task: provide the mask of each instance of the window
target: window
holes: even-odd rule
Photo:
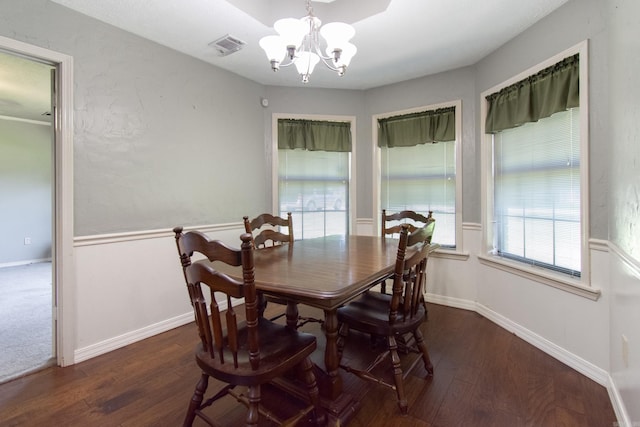
[[[288,212],[292,213],[295,239],[300,239],[317,237],[328,235],[345,235],[349,233],[349,210],[351,143],[351,123],[342,122],[296,119],[277,119],[278,160],[277,188],[279,212],[283,217]]]
[[[421,111],[409,112],[377,119],[378,129],[378,144],[380,148],[380,209],[385,209],[391,213],[403,210],[412,210],[425,214],[432,210],[436,223],[433,240],[443,248],[454,249],[458,246],[456,241],[460,239],[459,190],[461,186],[457,179],[459,156],[459,144],[456,137],[460,134],[460,122],[457,112],[461,105],[457,103],[422,108]]]
[[[586,242],[587,178],[587,111],[586,43],[572,49],[485,93],[484,126],[487,154],[484,166],[486,180],[486,244],[490,254],[506,261],[515,261],[515,269],[537,267],[526,271],[535,274],[546,271],[551,275],[561,273],[555,280],[562,281],[561,277],[588,280],[584,266],[588,260]]]
[[[494,217],[496,225],[496,251],[499,255],[566,273],[579,277],[581,268],[580,243],[580,157],[579,107],[556,113],[535,123],[528,123],[519,127],[502,131],[494,135]]]

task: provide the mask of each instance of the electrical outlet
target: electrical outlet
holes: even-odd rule
[[[629,367],[629,357],[628,340],[627,338],[623,333],[621,337],[622,341],[622,356],[624,367],[627,368]]]
[[[24,245],[30,245],[31,243],[31,238],[29,237],[25,237],[24,240]]]

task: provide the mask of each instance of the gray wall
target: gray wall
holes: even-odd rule
[[[610,180],[608,190],[610,210],[609,235],[613,254],[611,283],[612,293],[610,346],[613,350],[611,375],[617,383],[621,397],[625,401],[630,421],[635,425],[640,424],[640,327],[640,227],[640,86],[636,83],[640,72],[640,3],[636,0],[608,0],[607,6],[610,41],[608,46],[610,63],[609,74],[610,104],[608,149],[610,153],[609,166]],[[624,362],[621,349],[622,335],[628,340],[628,363]]]
[[[476,115],[474,97],[474,79],[473,68],[468,67],[460,69],[373,89],[367,91],[365,98],[365,113],[368,124],[364,136],[368,142],[368,157],[359,160],[358,168],[366,168],[366,177],[371,177],[372,162],[371,157],[372,135],[371,116],[381,114],[457,100],[462,100],[462,168],[461,175],[463,179],[463,202],[462,213],[464,222],[480,222],[479,173],[479,165],[476,161],[478,156],[476,152],[474,120]],[[359,201],[359,206],[364,206],[367,212],[372,213],[373,200],[370,191],[364,195],[367,199]]]
[[[256,180],[255,176],[264,176],[266,165],[262,156],[264,128],[262,108],[259,101],[263,94],[263,86],[97,21],[45,0],[5,0],[0,3],[0,34],[9,37],[70,55],[74,57],[74,162],[75,236],[215,223],[239,222],[244,214],[265,210],[265,194],[271,181]]]
[[[305,88],[290,88],[270,86],[265,89],[269,100],[269,106],[265,112],[265,138],[269,159],[271,155],[272,114],[306,114],[315,115],[354,116],[356,121],[356,134],[353,143],[356,147],[357,165],[357,170],[351,172],[355,173],[357,198],[353,214],[356,218],[372,216],[370,210],[363,209],[362,201],[371,200],[371,175],[363,173],[371,168],[371,159],[370,136],[367,140],[367,134],[370,135],[370,117],[364,115],[364,109],[363,105],[364,95],[363,91],[336,90]],[[267,179],[271,180],[271,174]]]
[[[610,141],[606,117],[608,113],[607,80],[607,67],[609,66],[605,12],[605,4],[600,0],[572,0],[493,53],[487,56],[476,65],[476,92],[475,96],[476,108],[480,109],[480,93],[589,38],[589,62],[590,168],[590,238],[607,239],[607,218],[608,164]],[[480,145],[480,116],[476,113],[476,143]]]
[[[288,114],[348,115],[356,117],[356,145],[357,167],[355,172],[357,196],[355,218],[362,219],[377,217],[378,213],[373,211],[373,197],[372,170],[373,164],[372,115],[381,114],[461,99],[462,103],[463,131],[463,220],[468,221],[480,222],[479,184],[476,175],[476,162],[474,120],[475,113],[473,68],[466,68],[364,91],[354,91],[301,88],[267,87],[266,91],[269,101],[269,106],[265,111],[265,141],[267,151],[271,156],[271,114]]]
[[[372,184],[371,115],[462,98],[463,112],[463,222],[480,222],[479,94],[488,88],[587,38],[591,39],[590,68],[591,90],[591,238],[607,238],[607,177],[606,120],[607,102],[604,78],[607,64],[605,21],[599,0],[573,0],[475,66],[365,91],[331,91],[308,88],[265,87],[43,0],[11,0],[0,3],[0,34],[73,55],[75,63],[75,235],[85,235],[170,227],[176,224],[191,225],[234,222],[247,213],[270,210],[270,163],[255,153],[270,155],[271,113],[292,113],[354,115],[357,119],[357,183],[356,218],[374,218]],[[248,178],[234,183],[224,176],[235,176],[242,169]],[[271,106],[263,110],[258,99],[268,97]]]
[[[640,87],[637,81],[640,71],[640,3],[636,1],[610,1],[611,38],[610,49],[610,94],[611,104],[610,113],[611,133],[607,140],[610,156],[610,203],[612,213],[610,223],[610,240],[637,260],[640,260],[640,224],[638,220],[640,215]]]
[[[640,209],[640,180],[637,170],[640,159],[639,90],[635,82],[640,71],[639,54],[640,3],[635,0],[572,0],[474,66],[361,92],[265,87],[114,28],[44,0],[3,0],[0,4],[0,35],[74,56],[75,136],[75,235],[86,235],[187,225],[239,222],[242,215],[270,209],[270,163],[271,113],[354,115],[357,121],[357,165],[358,195],[356,217],[372,218],[373,195],[371,181],[371,115],[462,98],[463,118],[463,221],[480,223],[480,94],[487,89],[584,40],[589,38],[590,118],[590,238],[610,239],[615,258],[636,266],[630,275],[620,261],[611,266],[612,287],[610,349],[619,349],[621,333],[630,338],[629,368],[612,356],[611,375],[620,381],[620,392],[634,421],[640,420],[638,401],[640,394],[638,312],[640,283],[633,273],[640,264],[640,241],[637,237]],[[270,107],[263,110],[258,99],[269,97]],[[242,175],[241,181],[227,178]]]
[[[49,259],[51,257],[52,221],[52,139],[50,126],[0,119],[0,223],[4,225],[0,242],[0,264],[7,264]],[[31,245],[24,245],[25,237],[31,237]]]

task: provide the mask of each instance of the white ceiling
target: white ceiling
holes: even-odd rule
[[[566,2],[568,0],[333,0],[311,1],[315,16],[324,22],[341,21],[352,24],[357,32],[351,42],[357,46],[358,51],[344,77],[340,78],[333,72],[318,65],[307,87],[367,89],[453,69],[473,64]],[[271,28],[276,19],[287,17],[302,17],[306,15],[306,1],[299,0],[52,0],[58,3],[130,32],[177,50],[265,85],[303,86],[294,67],[283,68],[277,73],[272,72],[264,52],[258,45],[259,38],[276,32]],[[248,43],[243,49],[225,57],[219,57],[210,43],[228,34]]]
[[[51,72],[52,66],[43,64],[0,51],[0,116],[5,116],[38,121],[50,121],[50,116],[46,115],[51,112]]]
[[[316,88],[367,89],[471,65],[475,63],[569,0],[324,0],[311,2],[314,13],[322,22],[343,21],[353,25],[357,33],[352,40],[358,51],[344,77],[339,77],[319,63],[306,86]],[[265,85],[304,87],[294,67],[283,68],[275,74],[257,41],[265,35],[274,34],[273,21],[283,17],[301,17],[307,14],[305,0],[53,0],[52,1],[122,29],[235,73]],[[42,84],[43,75],[50,73],[45,66],[0,55],[0,115],[10,115],[37,120],[49,108],[48,78]],[[244,49],[221,58],[210,43],[228,34],[247,43]],[[44,91],[37,90],[46,83]]]

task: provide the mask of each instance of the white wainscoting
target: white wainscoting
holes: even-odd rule
[[[592,268],[592,284],[602,290],[602,297],[594,301],[481,264],[476,256],[480,247],[482,231],[478,224],[463,224],[463,246],[456,256],[435,256],[429,260],[428,301],[453,307],[475,311],[597,382],[607,387],[620,420],[626,419],[625,394],[615,387],[622,377],[616,375],[615,382],[610,377],[610,347],[617,339],[610,339],[610,291],[609,252],[604,242],[595,241],[591,250]],[[177,255],[173,233],[169,230],[154,230],[146,232],[77,238],[75,242],[77,297],[77,327],[75,363],[94,357],[192,321],[193,317]],[[231,245],[239,246],[239,235],[244,231],[241,223],[192,228],[203,230],[213,238],[221,239]],[[356,228],[362,234],[374,234],[369,220],[358,220]]]
[[[640,279],[640,263],[615,245],[610,244],[611,252],[610,260],[612,304],[610,320],[610,342],[611,362],[610,371],[612,387],[610,391],[618,419],[621,426],[635,427],[640,425],[640,327]],[[623,350],[622,335],[627,339],[627,355]]]
[[[174,233],[170,230],[151,230],[137,233],[125,233],[77,238],[75,242],[76,276],[77,291],[76,298],[77,319],[74,358],[74,364],[193,321],[193,312],[190,305],[176,248]],[[186,230],[197,229],[232,246],[240,247],[239,235],[244,231],[242,223],[211,226],[190,227]]]

